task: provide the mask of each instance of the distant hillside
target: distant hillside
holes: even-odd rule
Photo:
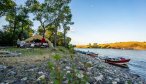
[[[76,45],[77,48],[106,48],[119,49],[129,49],[133,50],[131,49],[140,50],[146,50],[146,42],[136,42],[132,41],[134,42],[130,41],[132,42],[118,42],[114,43],[100,44],[95,44],[97,43],[86,45]]]

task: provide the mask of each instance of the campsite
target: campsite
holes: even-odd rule
[[[145,9],[146,5],[145,6],[146,1],[126,0],[0,0],[0,84],[146,84],[146,60],[146,41],[144,36],[146,35],[145,31],[146,13]]]

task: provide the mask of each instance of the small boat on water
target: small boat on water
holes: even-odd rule
[[[97,57],[98,55],[98,54],[90,52],[91,53],[88,53],[86,54],[92,57]]]
[[[86,51],[88,52],[84,51],[76,50],[76,52],[83,54],[88,55],[92,57],[97,57],[99,55],[97,53]]]
[[[115,65],[124,67],[128,67],[127,64],[130,60],[131,59],[121,58],[123,57],[119,57],[117,58],[109,58],[105,59],[105,63],[107,63]]]

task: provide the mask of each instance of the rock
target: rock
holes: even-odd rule
[[[68,84],[68,80],[66,80],[62,82],[64,83],[62,84]]]
[[[107,76],[108,80],[113,80],[113,78],[112,77],[108,77]]]
[[[34,71],[38,69],[39,68],[33,68],[29,69],[24,71]]]
[[[91,84],[88,82],[86,82],[86,84]]]
[[[38,73],[38,74],[43,75],[45,75],[45,73],[41,71],[39,72]]]
[[[63,64],[67,64],[68,62],[65,58],[62,62]]]
[[[92,74],[90,72],[86,72],[87,76],[88,75]]]
[[[25,81],[17,80],[16,80],[11,84],[27,84]]]
[[[14,67],[12,66],[8,66],[7,69],[12,69]]]
[[[41,75],[37,80],[38,81],[45,79],[45,75]]]
[[[70,73],[70,71],[66,71],[66,73]]]
[[[90,76],[89,78],[89,82],[90,84],[94,84],[96,80],[95,80],[93,76]]]
[[[10,75],[16,75],[16,72],[12,71],[11,71],[7,74]]]
[[[94,67],[91,67],[86,69],[89,71],[92,71],[90,70]]]
[[[116,81],[112,81],[112,84],[117,84],[117,82]]]
[[[82,72],[81,71],[75,75],[79,78],[83,78],[84,76]]]
[[[71,69],[69,66],[64,67],[68,70]]]
[[[7,68],[6,66],[2,65],[0,65],[0,70],[3,70]]]
[[[5,80],[5,83],[3,84],[11,84],[15,81],[13,80]],[[0,84],[1,84],[1,83],[0,82]]]
[[[118,78],[114,79],[116,82],[119,82],[120,80],[121,79]]]
[[[25,77],[20,80],[25,81],[27,80],[27,77]]]
[[[99,75],[101,76],[93,77],[97,80],[95,81],[99,81],[103,80],[103,75]]]
[[[92,64],[92,61],[88,61],[87,63]]]

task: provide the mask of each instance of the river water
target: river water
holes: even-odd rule
[[[86,51],[90,51],[96,53],[100,54],[99,55],[99,56],[104,57],[104,56],[113,57],[119,57],[130,58],[131,60],[128,65],[130,70],[130,72],[135,73],[133,74],[137,74],[146,80],[146,51],[142,50],[127,50],[113,49],[105,49],[91,48],[76,48],[76,50]]]

